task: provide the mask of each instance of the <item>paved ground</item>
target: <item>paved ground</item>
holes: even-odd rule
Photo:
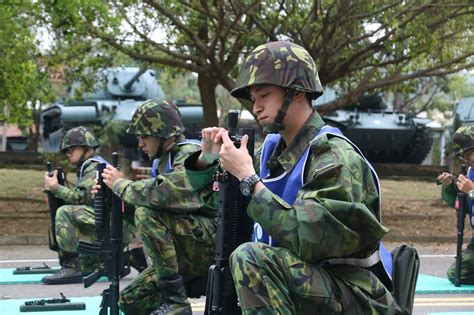
[[[0,285],[0,299],[21,299],[37,297],[59,297],[59,291],[69,297],[76,296],[97,296],[109,285],[106,283],[96,283],[92,287],[85,289],[82,284],[55,286],[49,286],[38,284]],[[474,295],[464,294],[431,294],[427,295],[415,295],[414,315],[431,314],[474,315]],[[36,266],[41,266],[42,262],[46,262],[52,266],[57,266],[57,261],[54,253],[48,250],[46,246],[0,246],[0,268],[14,268],[27,265]],[[421,256],[421,273],[441,277],[445,277],[445,272],[454,259],[454,245],[450,246],[435,244],[414,244],[418,249]],[[205,298],[191,300],[195,314],[203,314]],[[121,287],[126,286],[131,280],[136,273],[134,272],[121,281]],[[394,248],[395,244],[385,244],[389,249]]]

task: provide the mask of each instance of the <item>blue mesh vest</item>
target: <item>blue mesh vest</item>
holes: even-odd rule
[[[158,168],[160,160],[161,159],[154,159],[152,163],[151,178],[156,178],[158,174]],[[171,171],[173,162],[174,160],[174,155],[170,153],[168,155],[168,161],[167,161],[165,173],[169,173]],[[176,144],[180,146],[187,144],[194,144],[200,146],[201,146],[201,142],[199,140],[191,139],[187,139],[184,141]]]
[[[310,150],[310,146],[308,146],[292,170],[274,178],[269,178],[270,173],[267,167],[267,163],[281,137],[279,134],[268,134],[262,146],[260,169],[260,176],[264,184],[268,189],[291,205],[293,204],[296,199],[297,193],[304,183],[304,169]],[[382,260],[386,272],[391,280],[392,270],[392,262],[391,253],[386,250],[382,243],[380,243],[379,250],[369,257],[365,259],[351,258],[340,258],[330,259],[324,262],[329,264],[344,263],[357,265],[363,267],[369,267]],[[352,146],[364,159],[370,168],[380,196],[380,192],[379,179],[373,167],[365,158],[360,150],[347,138],[342,133],[338,128],[328,126],[324,126],[319,131],[315,137],[325,134],[329,134],[343,139],[349,142]],[[262,242],[272,246],[278,246],[273,237],[264,230],[256,221],[254,224],[254,230],[251,241]]]

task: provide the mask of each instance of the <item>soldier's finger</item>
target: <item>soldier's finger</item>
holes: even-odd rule
[[[106,165],[108,166],[104,169],[105,172],[106,170],[110,172],[115,170],[117,169],[113,166],[109,164],[110,165]]]
[[[450,177],[450,174],[449,174],[445,172],[443,172],[443,173],[439,175],[438,179],[441,180],[448,179],[446,178]]]
[[[233,145],[233,143],[229,136],[228,130],[227,132],[226,130],[221,133],[220,132],[220,137],[222,140],[223,144],[227,146],[232,145]]]
[[[240,148],[243,149],[247,150],[248,152],[247,147],[248,142],[249,138],[248,135],[244,135],[241,139],[241,144]]]
[[[227,138],[229,138],[228,136],[228,132],[227,130],[223,128],[219,128],[216,133],[213,139],[214,139],[214,143],[224,142],[223,141],[223,135],[226,134],[227,134]]]

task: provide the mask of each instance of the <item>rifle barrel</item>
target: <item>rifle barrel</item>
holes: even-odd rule
[[[462,255],[463,237],[464,227],[466,199],[466,195],[462,191],[458,191],[455,204],[457,217],[457,235],[456,250],[455,273],[455,286],[458,287],[461,285]],[[462,164],[460,174],[467,175],[466,165]]]

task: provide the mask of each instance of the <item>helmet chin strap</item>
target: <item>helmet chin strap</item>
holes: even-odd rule
[[[85,157],[88,151],[88,147],[82,146],[81,146],[83,149],[83,151],[78,161],[77,166],[80,167],[85,161],[86,160]]]
[[[162,159],[167,153],[171,151],[174,146],[176,145],[174,140],[172,143],[171,143],[166,147],[165,148],[165,144],[168,139],[164,139],[160,144],[152,160],[157,159]]]
[[[285,117],[289,106],[292,101],[295,94],[295,90],[287,90],[286,96],[282,106],[281,107],[278,112],[277,116],[274,121],[275,122],[265,125],[263,128],[264,133],[268,134],[273,133],[278,133],[281,131],[285,130],[285,127],[283,123]]]

